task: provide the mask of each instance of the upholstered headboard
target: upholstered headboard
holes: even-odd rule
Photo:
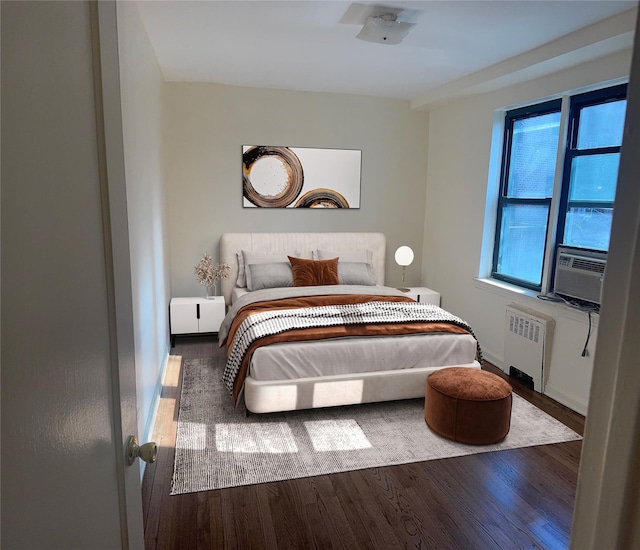
[[[303,258],[311,258],[311,251],[317,249],[335,251],[344,251],[364,249],[372,250],[373,256],[373,268],[377,283],[383,285],[385,278],[385,266],[386,238],[382,233],[368,232],[338,232],[334,233],[227,233],[222,235],[219,242],[219,258],[221,262],[225,262],[231,266],[229,278],[221,280],[221,288],[227,304],[231,303],[231,293],[235,286],[238,273],[238,265],[236,253],[242,250],[269,253],[281,251],[298,251]]]

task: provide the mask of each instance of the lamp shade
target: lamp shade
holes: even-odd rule
[[[403,266],[408,266],[413,262],[414,258],[414,253],[412,249],[408,246],[401,246],[396,250],[395,255],[395,260],[398,265]]]

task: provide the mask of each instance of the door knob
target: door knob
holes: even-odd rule
[[[139,446],[136,436],[129,436],[126,447],[125,452],[127,464],[130,466],[134,463],[136,458],[139,458],[147,463],[154,463],[157,457],[157,446],[155,442],[149,442]]]

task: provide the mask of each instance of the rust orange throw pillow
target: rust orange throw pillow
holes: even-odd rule
[[[293,276],[293,286],[306,286],[335,285],[339,285],[338,270],[338,258],[326,260],[314,260],[302,259],[289,256],[289,260],[291,264]]]

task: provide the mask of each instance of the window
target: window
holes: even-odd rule
[[[494,278],[539,291],[543,282],[545,257],[560,244],[607,251],[610,232],[626,104],[626,84],[575,96],[564,102],[569,108],[566,138],[560,135],[564,101],[559,99],[506,112],[492,273]],[[561,140],[566,143],[562,157],[558,156]],[[548,243],[549,235],[555,235],[555,242]],[[563,170],[557,169],[560,162],[564,162]],[[559,208],[554,207],[553,200],[559,201]]]
[[[531,288],[540,288],[549,215],[554,186],[555,171],[559,137],[561,100],[507,112],[505,122],[505,134],[497,224],[497,239],[494,251],[494,277],[510,281]]]
[[[571,98],[571,104],[565,163],[561,204],[561,213],[558,228],[558,243],[563,244],[606,251],[608,248],[616,186],[626,106],[626,85],[612,89],[600,90]]]

